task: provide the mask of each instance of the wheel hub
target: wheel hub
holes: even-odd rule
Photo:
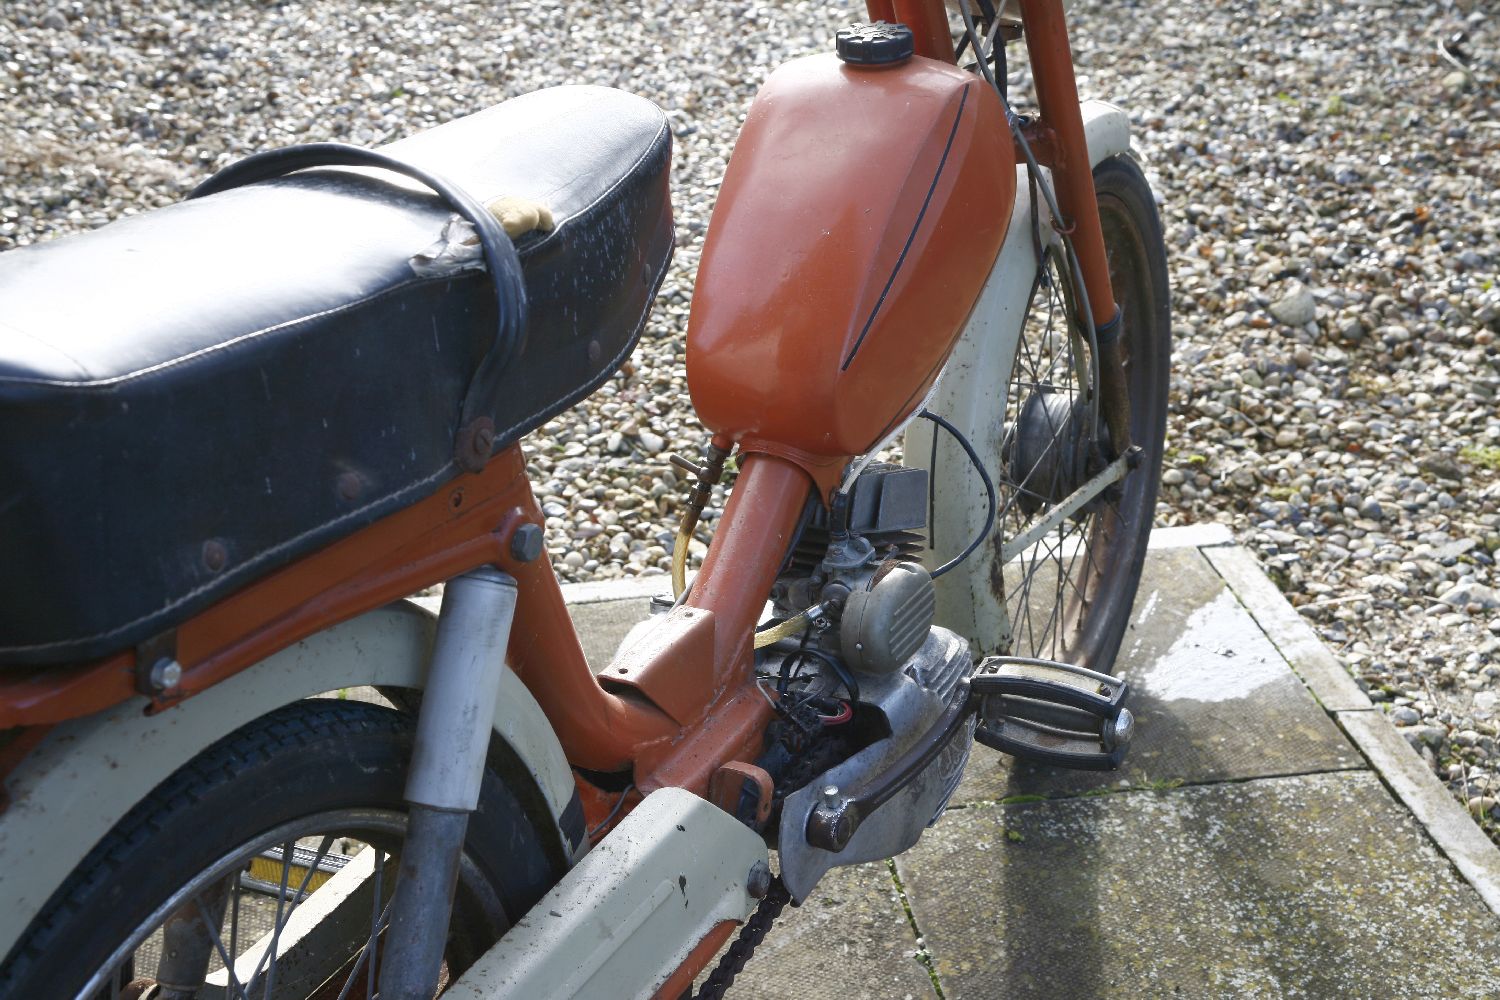
[[[1029,517],[1044,505],[1059,503],[1086,482],[1092,436],[1089,432],[1089,410],[1084,400],[1049,386],[1039,386],[1031,392],[1022,406],[1017,421],[1006,428],[1002,449],[1002,456],[1009,481],[1019,486],[1017,503]]]

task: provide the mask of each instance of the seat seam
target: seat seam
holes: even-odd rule
[[[129,372],[106,378],[75,381],[0,375],[0,383],[79,389],[105,389],[140,379],[221,352],[244,342],[273,333],[293,329],[299,326],[354,310],[411,288],[426,285],[433,285],[452,280],[452,274],[439,278],[413,278],[349,302],[323,310],[290,319],[245,333],[223,342],[209,346]]]

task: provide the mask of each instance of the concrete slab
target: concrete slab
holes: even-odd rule
[[[1318,637],[1312,628],[1287,601],[1261,568],[1252,553],[1242,547],[1209,548],[1204,555],[1260,626],[1292,668],[1306,683],[1326,711],[1371,710],[1372,703],[1334,655]]]
[[[1138,996],[1225,997],[1475,997],[1500,995],[1500,924],[1425,838],[1420,828],[1370,772],[1344,772],[1185,788],[1168,793],[1130,792],[1062,801],[955,809],[897,864],[946,999]]]
[[[1067,771],[1024,763],[976,746],[956,802],[998,800],[1019,795],[1071,796],[1095,789],[1196,783],[1363,767],[1362,760],[1313,699],[1260,628],[1196,547],[1153,551],[1146,564],[1133,618],[1116,667],[1133,684],[1128,706],[1137,718],[1137,736],[1122,771],[1103,773]]]
[[[596,675],[607,666],[630,628],[648,616],[651,596],[635,596],[614,600],[603,600],[579,604],[569,603],[568,609],[589,665]]]
[[[1338,713],[1338,721],[1390,788],[1421,824],[1428,834],[1495,914],[1500,915],[1500,853],[1458,802],[1435,778],[1423,760],[1380,712],[1354,712]]]
[[[783,1000],[787,998],[834,997],[865,1000],[923,1000],[937,996],[925,966],[918,961],[916,939],[886,861],[830,871],[803,906],[785,909],[729,993],[736,1000]]]

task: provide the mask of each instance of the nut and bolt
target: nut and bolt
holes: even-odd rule
[[[150,669],[148,676],[148,685],[154,693],[164,693],[176,688],[181,682],[183,670],[180,664],[174,659],[164,657],[155,662]]]
[[[756,899],[763,899],[769,892],[772,877],[769,867],[766,862],[758,861],[750,868],[747,879],[746,888],[749,897]]]
[[[518,562],[529,563],[541,555],[544,547],[544,533],[540,526],[533,523],[526,523],[519,526],[512,534],[509,545],[510,554]]]

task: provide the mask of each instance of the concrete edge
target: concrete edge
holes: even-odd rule
[[[1206,558],[1338,726],[1346,734],[1373,769],[1492,912],[1500,917],[1500,852],[1383,714],[1378,710],[1309,625],[1268,578],[1251,552],[1238,545],[1203,549]]]
[[[629,577],[613,580],[561,584],[561,590],[568,605],[598,603],[619,600],[647,600],[655,596],[670,594],[672,587],[670,575],[662,574]],[[690,583],[693,574],[687,575]]]
[[[1227,525],[1214,522],[1198,524],[1153,528],[1149,541],[1149,549],[1153,551],[1187,548],[1205,548],[1235,544],[1233,533]]]
[[[1373,704],[1302,616],[1298,614],[1267,576],[1252,553],[1239,545],[1204,550],[1205,557],[1321,704],[1327,712],[1373,710]]]
[[[1380,777],[1421,824],[1436,845],[1495,914],[1500,917],[1500,851],[1433,774],[1381,712],[1349,711],[1332,713],[1334,719],[1360,750]]]

